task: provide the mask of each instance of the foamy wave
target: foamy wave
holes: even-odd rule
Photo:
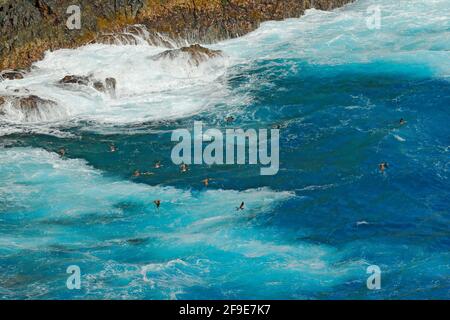
[[[287,192],[276,192],[267,188],[242,191],[224,190],[209,190],[205,192],[186,191],[171,187],[151,186],[120,180],[113,177],[107,177],[87,164],[84,160],[72,159],[62,159],[55,153],[40,149],[24,148],[0,149],[0,175],[2,179],[0,186],[0,213],[5,219],[23,219],[22,227],[31,230],[39,230],[39,237],[34,232],[27,235],[10,233],[0,237],[0,247],[7,247],[11,252],[47,250],[72,250],[82,243],[84,250],[94,251],[98,248],[130,245],[131,241],[125,240],[150,236],[160,242],[170,238],[173,245],[177,246],[173,239],[181,239],[181,234],[187,231],[191,234],[189,241],[195,241],[195,234],[204,237],[203,242],[211,236],[211,226],[203,223],[196,223],[209,217],[226,216],[242,216],[237,220],[231,221],[231,225],[240,223],[245,215],[248,219],[268,211],[278,202],[284,201],[294,196]],[[134,286],[140,291],[147,287],[155,287],[164,292],[166,298],[175,298],[186,288],[203,284],[203,275],[209,268],[208,263],[197,258],[188,260],[179,258],[167,261],[157,261],[144,265],[122,264],[118,262],[108,262],[107,265],[114,264],[114,269],[127,270],[127,274],[120,275],[128,279],[141,276],[140,281],[136,279],[129,284],[130,288]],[[88,227],[89,236],[83,231],[68,236],[67,229],[73,226],[107,226],[119,222],[128,221],[133,218],[133,230],[124,229],[123,237],[115,233],[102,241],[92,236],[92,229]],[[102,270],[97,273],[86,274],[86,291],[95,292],[103,287],[102,282],[110,276]],[[140,212],[137,217],[127,214],[120,208],[124,206],[134,208]],[[247,211],[238,215],[235,208],[242,201],[246,201]],[[157,212],[152,201],[156,199],[161,199],[162,203],[161,207]],[[231,240],[223,241],[218,236],[215,244],[218,248]],[[225,230],[230,227],[230,221],[214,227]],[[42,229],[52,225],[51,232],[41,233]],[[112,296],[117,297],[117,293],[111,292]]]
[[[44,60],[35,63],[33,70],[20,80],[0,82],[0,96],[10,95],[14,92],[26,90],[43,99],[48,99],[58,103],[58,107],[51,110],[38,109],[39,116],[31,119],[33,122],[72,121],[76,120],[89,121],[102,124],[124,124],[182,118],[195,114],[205,109],[211,108],[227,99],[232,100],[224,77],[230,64],[229,58],[225,56],[208,59],[197,66],[192,64],[182,55],[173,59],[151,59],[156,55],[164,51],[164,48],[141,44],[133,46],[93,44],[73,50],[59,50],[46,53]],[[75,85],[60,85],[59,81],[68,75],[90,76],[95,79],[114,78],[117,82],[116,95],[115,99],[89,86]],[[0,120],[17,124],[28,122],[19,111],[7,107]]]
[[[263,23],[259,29],[240,38],[228,40],[212,47],[223,50],[229,54],[245,60],[264,59],[300,59],[316,64],[329,64],[366,63],[376,61],[387,61],[401,64],[424,65],[430,68],[434,75],[447,78],[450,74],[450,44],[448,40],[450,23],[450,3],[446,0],[427,1],[423,0],[407,1],[373,0],[360,0],[344,7],[328,12],[312,9],[306,11],[300,19],[289,19],[281,22],[271,21]],[[370,28],[368,22],[375,8],[381,9],[381,24],[379,29]]]
[[[422,66],[436,76],[444,78],[450,76],[450,49],[448,39],[450,23],[450,13],[448,1],[444,0],[427,1],[419,0],[401,4],[387,0],[366,1],[362,0],[331,12],[325,12],[313,9],[307,10],[304,17],[263,23],[259,29],[243,37],[222,42],[208,47],[224,51],[224,57],[211,59],[195,67],[183,55],[174,59],[150,59],[166,50],[161,46],[176,47],[179,43],[170,42],[161,35],[153,35],[139,25],[125,32],[122,38],[133,39],[133,46],[127,45],[117,35],[109,37],[118,45],[92,44],[73,50],[59,50],[47,53],[43,61],[35,63],[33,71],[25,75],[24,79],[0,82],[0,96],[13,89],[26,88],[40,97],[58,102],[60,110],[47,110],[35,121],[73,121],[79,119],[98,124],[126,124],[188,117],[205,110],[216,112],[215,107],[226,102],[229,109],[242,106],[249,100],[245,93],[230,92],[225,80],[230,66],[257,60],[298,59],[317,64],[349,64],[382,61],[403,65]],[[59,80],[69,74],[84,76],[91,75],[99,79],[110,77],[117,79],[117,100],[88,87],[68,88],[55,85]],[[373,30],[367,27],[368,9],[371,5],[379,5],[382,12],[382,24],[380,30]],[[2,120],[23,124],[22,115],[10,109]],[[260,81],[254,81],[251,86],[260,86]]]
[[[58,128],[58,123],[53,123],[47,126],[43,125],[23,124],[17,124],[7,120],[4,124],[0,123],[0,136],[6,136],[10,135],[23,133],[28,134],[34,134],[52,136],[60,138],[75,138],[76,135],[66,131],[62,131],[61,128],[64,128],[67,124],[62,122]]]
[[[274,202],[285,200],[293,195],[288,192],[276,192],[267,188],[247,190],[242,192],[230,190],[211,190],[199,193],[180,190],[170,187],[150,186],[104,177],[102,173],[89,166],[84,160],[70,159],[61,159],[58,154],[41,149],[23,148],[14,148],[10,149],[0,149],[0,171],[3,181],[0,191],[0,196],[7,198],[9,202],[15,203],[19,206],[26,206],[39,216],[39,208],[48,210],[47,217],[64,215],[64,211],[69,211],[71,215],[80,215],[91,212],[93,206],[100,212],[110,212],[119,201],[134,201],[143,207],[144,211],[154,214],[154,207],[153,200],[161,199],[171,216],[182,216],[193,223],[200,219],[226,214],[235,214],[235,208],[242,201],[246,201],[250,212],[262,212],[269,209]],[[30,197],[24,200],[22,192],[31,192],[39,194],[39,198]],[[217,209],[217,202],[222,203],[221,209]],[[58,197],[53,194],[53,190],[58,190]],[[16,181],[21,181],[27,184],[18,185]],[[48,200],[52,203],[52,207],[48,207]]]
[[[166,263],[156,263],[145,265],[141,270],[141,274],[145,283],[146,283],[152,288],[157,288],[161,290],[166,291],[171,299],[176,299],[178,294],[183,293],[183,288],[188,287],[203,285],[204,281],[201,276],[202,268],[197,265],[191,265],[180,259],[172,260]]]

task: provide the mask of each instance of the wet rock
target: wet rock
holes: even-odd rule
[[[98,35],[91,43],[96,43],[112,45],[136,45],[143,44],[147,43],[153,46],[166,47],[171,49],[176,47],[174,41],[168,37],[161,34],[157,32],[147,30],[145,26],[141,25],[132,25],[126,27],[122,32],[110,33],[106,33]]]
[[[30,1],[0,0],[0,69],[25,68],[31,66],[32,62],[42,59],[45,51],[63,48],[73,48],[94,41],[109,43],[136,43],[141,41],[136,36],[142,33],[141,27],[132,27],[116,36],[111,33],[122,29],[128,24],[145,26],[149,31],[147,42],[154,45],[173,48],[169,39],[180,41],[210,43],[243,35],[256,29],[262,21],[299,17],[308,9],[314,7],[321,10],[329,10],[353,1],[354,0],[274,0],[204,1],[182,0],[149,1],[141,0],[114,1],[98,0],[79,0],[75,2],[82,8],[82,31],[68,31],[64,24],[68,17],[65,9],[74,4],[72,0],[36,0]],[[109,35],[99,34],[109,32]]]
[[[153,46],[164,47],[172,49],[176,47],[174,41],[170,38],[162,34],[155,31],[146,30],[148,29],[142,25],[132,25],[125,28],[125,32],[133,35],[139,38],[143,39],[149,44]]]
[[[175,41],[172,39],[157,32],[148,32],[148,34],[145,39],[149,45],[153,46],[162,47],[173,49],[177,47]]]
[[[177,58],[183,57],[187,57],[190,64],[195,66],[199,66],[202,63],[210,59],[223,56],[221,51],[211,50],[207,48],[203,47],[198,44],[195,44],[188,47],[184,47],[179,49],[169,50],[163,52],[152,57],[153,60],[168,59],[173,60]]]
[[[176,48],[175,42],[171,39],[167,37],[165,37],[160,34],[156,32],[151,32],[146,40],[149,44],[153,46],[169,48],[171,49]]]
[[[101,92],[105,92],[105,84],[104,86],[103,82],[99,81],[95,81],[93,84],[94,89],[96,89],[96,90]]]
[[[115,98],[116,96],[116,88],[117,82],[115,78],[106,78],[105,81],[106,90],[109,94],[111,97]]]
[[[41,98],[35,95],[30,95],[26,96],[0,96],[0,106],[2,106],[8,101],[10,101],[14,107],[20,108],[24,110],[29,110],[37,108],[42,105],[52,106],[56,106],[57,105],[54,101]]]
[[[10,106],[11,108],[21,112],[23,115],[23,121],[33,121],[42,119],[42,115],[48,112],[48,110],[53,108],[57,106],[57,103],[51,100],[44,99],[39,97],[35,95],[29,95],[27,96],[6,96],[0,97],[0,115],[5,115],[7,111],[5,108],[7,102],[10,102]]]
[[[90,81],[90,77],[84,76],[83,76],[70,75],[66,76],[61,80],[58,82],[61,84],[70,84],[89,85]]]
[[[148,34],[148,32],[144,26],[140,25],[130,25],[132,26],[127,26],[124,31],[126,33],[134,35],[141,38],[146,38]]]
[[[70,84],[75,84],[85,86],[92,86],[96,90],[103,93],[107,93],[114,97],[115,97],[115,91],[117,82],[115,78],[110,78],[112,77],[107,78],[103,81],[101,80],[95,79],[91,76],[68,75],[58,82],[63,85]]]
[[[23,79],[24,77],[23,73],[19,71],[15,71],[15,70],[13,71],[4,71],[0,73],[0,78],[10,80],[14,80]]]
[[[14,104],[16,108],[20,108],[22,111],[27,112],[37,109],[40,106],[52,106],[52,107],[57,105],[56,102],[50,100],[44,99],[41,98],[35,95],[29,95],[31,96],[21,97],[15,97],[13,103]]]
[[[26,88],[17,88],[12,90],[14,91],[12,92],[19,94],[24,95],[29,93],[30,91]],[[9,89],[9,87],[6,88]]]
[[[113,33],[109,34],[102,34],[97,37],[94,42],[96,43],[112,45],[138,45],[140,41],[138,37],[137,37],[132,34],[126,33]]]

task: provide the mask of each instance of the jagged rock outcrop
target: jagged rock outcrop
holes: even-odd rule
[[[26,96],[4,96],[0,97],[0,116],[3,116],[7,113],[12,111],[10,110],[6,110],[7,104],[10,106],[10,109],[20,112],[22,115],[22,121],[26,122],[30,122],[43,119],[49,113],[50,109],[57,107],[57,103],[51,100],[43,99],[35,95],[28,95]]]
[[[0,81],[5,80],[12,80],[23,79],[24,77],[23,72],[15,70],[9,70],[1,72],[0,73]]]
[[[126,27],[120,32],[108,33],[102,33],[96,36],[96,38],[90,43],[96,43],[112,45],[137,45],[147,43],[151,45],[169,48],[176,48],[176,43],[174,40],[155,31],[150,31],[143,25],[131,25]]]
[[[22,110],[27,111],[35,109],[42,105],[56,106],[56,102],[49,100],[41,98],[35,95],[30,95],[26,96],[0,96],[0,107],[3,107],[9,100],[13,106]]]
[[[139,39],[143,39],[150,45],[163,47],[170,48],[175,48],[177,44],[174,41],[174,40],[154,30],[148,30],[146,26],[142,25],[130,25],[125,28],[125,33],[133,35]]]
[[[121,34],[118,40],[135,41],[132,30],[124,31],[127,26],[138,24],[144,25],[150,33],[148,42],[160,45],[172,45],[168,38],[172,39],[177,43],[208,43],[242,35],[257,28],[261,22],[301,16],[305,10],[313,7],[326,10],[335,8],[355,0],[163,0],[79,0],[75,2],[71,0],[0,0],[0,70],[30,67],[31,63],[42,58],[45,51],[63,48],[72,48],[95,41],[106,43],[117,40],[117,36],[112,34]],[[81,29],[69,30],[65,24],[70,15],[67,11],[68,7],[75,4],[81,7]]]
[[[90,77],[86,76],[68,75],[59,81],[60,84],[75,84],[88,86],[91,81]]]
[[[73,85],[71,84],[86,86],[91,86],[95,89],[100,92],[108,93],[111,97],[115,97],[116,93],[115,94],[117,83],[116,79],[111,77],[106,78],[104,81],[95,79],[90,75],[88,76],[68,75],[59,81],[59,85]]]
[[[97,43],[113,45],[138,45],[140,41],[139,42],[139,38],[136,37],[131,34],[125,33],[107,33],[103,34],[100,34],[93,42]]]
[[[203,47],[197,44],[187,47],[183,47],[179,49],[168,50],[156,55],[150,58],[153,60],[157,60],[166,59],[173,60],[177,58],[181,58],[185,57],[190,65],[199,66],[201,63],[213,58],[222,56],[222,51],[213,50]]]
[[[117,97],[116,96],[116,90],[117,82],[115,78],[106,78],[104,84],[103,83],[103,82],[98,81],[94,83],[94,88],[95,88],[99,91],[107,93],[113,98]]]

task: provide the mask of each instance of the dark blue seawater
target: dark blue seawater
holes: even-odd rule
[[[267,23],[249,36],[216,45],[232,58],[218,78],[185,88],[184,78],[165,85],[164,67],[140,92],[121,90],[120,103],[91,96],[92,92],[67,92],[51,83],[64,72],[93,70],[105,75],[108,62],[98,68],[89,61],[119,53],[123,63],[133,63],[123,52],[135,50],[139,56],[146,47],[93,47],[46,56],[46,62],[67,63],[62,71],[51,76],[41,63],[30,77],[18,82],[0,83],[2,90],[8,90],[7,85],[26,87],[56,99],[71,99],[81,107],[108,105],[95,118],[70,108],[64,118],[40,125],[5,119],[0,124],[5,133],[0,139],[0,297],[4,299],[80,299],[85,298],[144,299],[450,299],[450,205],[450,112],[450,89],[448,60],[450,27],[447,13],[440,9],[449,2],[435,3],[417,26],[397,13],[403,9],[412,15],[422,11],[423,1],[395,4],[384,1],[362,1],[331,13],[312,11],[300,19]],[[194,121],[202,121],[207,128],[259,129],[280,126],[280,172],[275,176],[261,176],[259,165],[192,165],[185,175],[171,161],[171,134],[174,129],[193,129]],[[388,30],[368,31],[363,27],[367,5],[384,5]],[[378,265],[383,273],[381,290],[367,290],[367,266]],[[82,275],[81,290],[66,289],[67,268],[71,265],[79,265]],[[150,176],[132,178],[135,169],[155,172]],[[132,75],[114,74],[119,81],[131,81]],[[377,167],[382,162],[389,162],[389,168],[382,174]],[[235,208],[244,200],[247,209],[238,213]],[[68,151],[63,159],[55,153],[62,147]],[[201,181],[207,177],[214,178],[207,189]],[[230,114],[237,119],[231,124],[223,120]],[[162,161],[163,168],[154,170],[154,161]],[[163,200],[159,210],[152,204],[155,199]],[[112,143],[119,149],[114,153],[108,152]],[[338,36],[352,32],[350,40]],[[176,117],[183,108],[193,109]],[[141,82],[127,86],[140,89]],[[86,66],[80,67],[77,60],[86,61]],[[133,100],[139,93],[145,98]]]

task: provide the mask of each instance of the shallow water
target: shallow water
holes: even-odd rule
[[[22,87],[34,94],[57,101],[60,108],[33,123],[24,123],[21,113],[0,114],[0,298],[224,299],[259,298],[320,299],[449,298],[449,214],[450,92],[450,2],[445,0],[423,1],[362,0],[332,12],[310,11],[300,19],[264,23],[258,30],[241,38],[226,41],[209,47],[222,50],[226,55],[195,68],[183,60],[159,63],[149,58],[165,49],[145,45],[133,46],[92,45],[74,50],[60,50],[49,54],[22,80],[0,82],[0,95]],[[197,119],[209,127],[269,128],[281,124],[280,173],[272,177],[259,176],[259,166],[192,166],[190,172],[182,175],[170,159],[172,129],[191,128]],[[93,75],[98,78],[115,77],[118,83],[116,100],[89,88],[61,87],[56,82],[67,74]],[[82,290],[69,291],[66,287],[66,267],[77,264],[82,270]],[[382,290],[370,292],[366,286],[368,265],[378,265],[382,271]],[[369,30],[366,25],[368,6],[381,4],[382,20],[381,30]],[[151,177],[130,178],[134,169],[150,170],[157,159],[165,165]],[[378,164],[386,160],[391,166],[384,175],[379,173]],[[215,178],[208,190],[200,183],[206,176]],[[63,160],[54,153],[63,146],[68,154]],[[247,210],[237,213],[235,207],[245,200]],[[223,121],[229,114],[237,119],[231,126]],[[154,209],[154,199],[162,199],[161,209]],[[118,147],[118,153],[109,153],[111,143]],[[407,119],[407,126],[397,125],[400,118]]]

